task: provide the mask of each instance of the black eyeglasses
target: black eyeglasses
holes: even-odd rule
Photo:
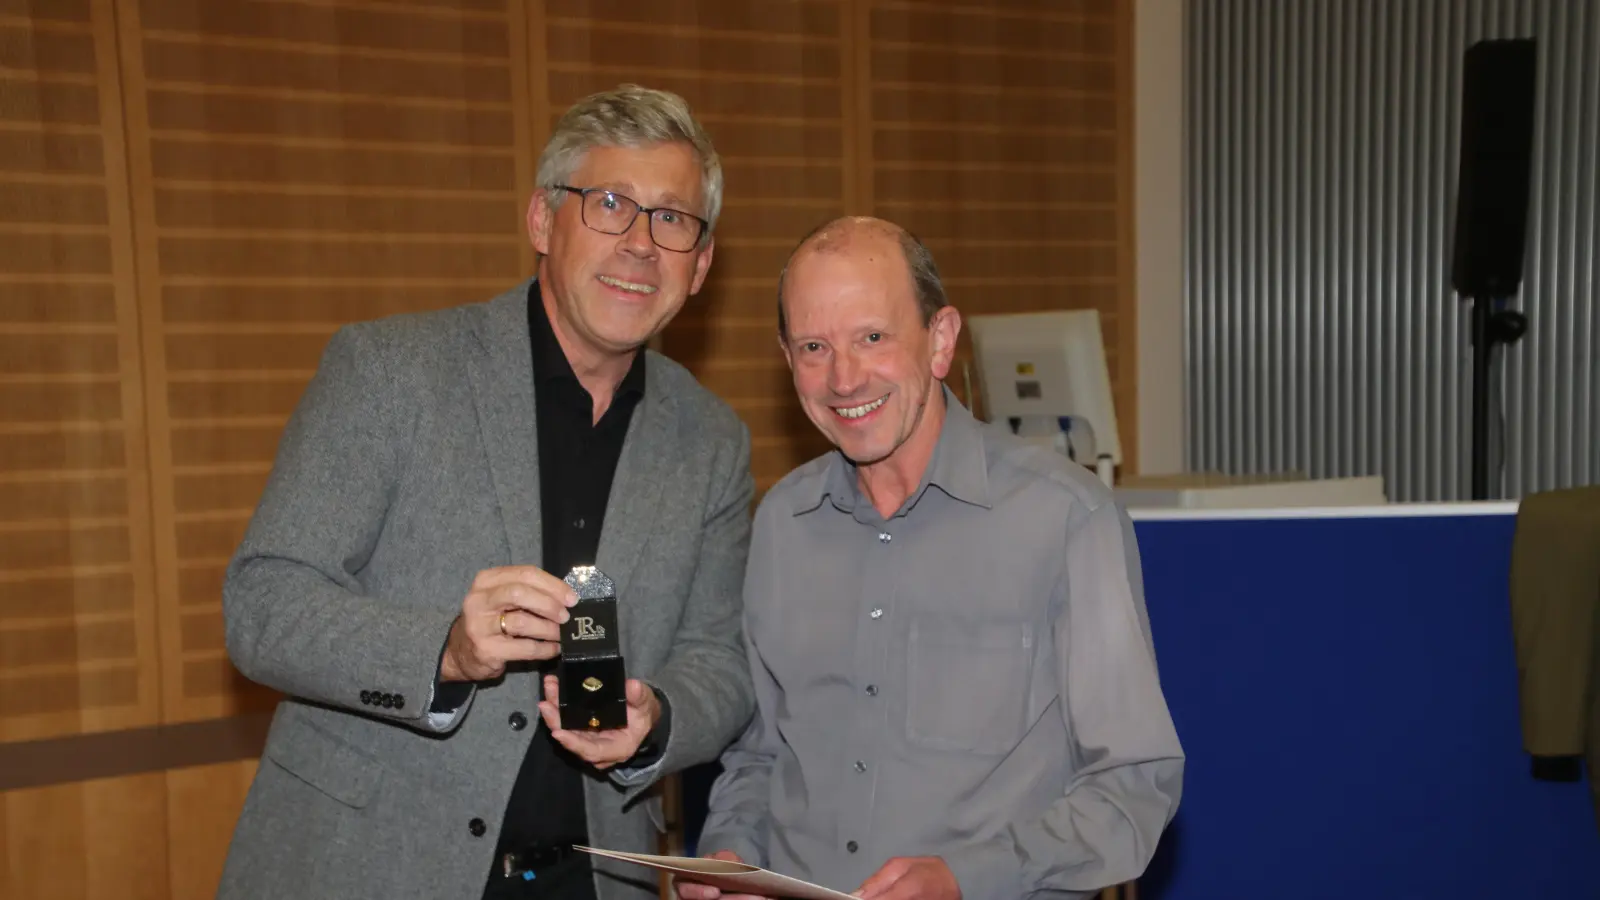
[[[698,216],[676,209],[643,207],[631,198],[616,192],[600,188],[583,189],[555,184],[554,188],[581,195],[582,220],[587,227],[605,234],[622,235],[630,229],[641,212],[648,215],[650,236],[653,242],[664,249],[679,252],[689,252],[697,246],[708,228],[708,222]]]

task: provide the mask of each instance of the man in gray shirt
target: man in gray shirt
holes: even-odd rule
[[[1084,896],[1140,876],[1179,803],[1184,757],[1159,684],[1132,525],[1103,485],[1076,463],[976,420],[944,385],[961,327],[927,250],[903,229],[878,219],[844,219],[825,225],[801,243],[780,278],[779,330],[801,405],[838,449],[793,471],[766,494],[757,512],[745,586],[746,642],[759,704],[751,725],[724,755],[698,848],[707,855],[750,862],[875,900],[1009,900],[1031,895]],[[716,889],[679,881],[684,900],[714,899]]]

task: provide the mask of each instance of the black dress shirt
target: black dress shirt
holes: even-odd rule
[[[594,422],[592,397],[579,381],[554,335],[536,282],[530,287],[528,301],[536,401],[536,427],[541,506],[542,568],[560,579],[576,565],[594,565],[614,476],[632,416],[645,391],[645,362],[642,350],[615,391],[612,402],[598,423]],[[490,879],[490,894],[503,871],[502,858],[530,847],[589,842],[584,796],[584,778],[600,777],[541,730],[530,745],[508,801]],[[562,865],[561,877],[526,883],[527,895],[572,900],[593,900],[595,893],[586,857],[581,853]],[[663,718],[628,766],[647,765],[660,753],[671,720],[663,699]],[[541,674],[555,672],[555,660],[535,666]]]

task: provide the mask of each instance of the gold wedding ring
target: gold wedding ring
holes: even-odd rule
[[[502,612],[499,616],[499,629],[502,635],[508,637],[510,636],[506,626],[506,613]]]

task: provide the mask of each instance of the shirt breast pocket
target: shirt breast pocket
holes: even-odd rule
[[[1014,748],[1025,731],[1035,639],[1034,626],[1023,623],[966,620],[950,616],[918,615],[910,623],[907,646],[906,735],[911,744],[929,749],[999,755]]]

